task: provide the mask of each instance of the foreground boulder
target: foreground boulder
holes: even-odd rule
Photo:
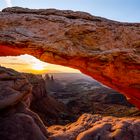
[[[0,110],[0,139],[3,140],[39,140],[47,140],[47,136],[48,134],[46,129],[44,125],[38,116],[38,115],[26,108],[24,104],[20,103],[15,106],[10,107],[3,110]]]
[[[107,117],[103,117],[99,115],[97,115],[83,114],[77,121],[77,122],[64,126],[52,126],[48,128],[49,134],[50,132],[50,136],[49,140],[115,140],[139,140],[140,136],[139,129],[140,131],[140,117],[139,119],[133,118],[123,118]]]
[[[28,109],[28,105],[30,104],[30,98],[32,86],[31,85],[23,74],[21,74],[11,69],[3,68],[5,67],[0,67],[0,139],[3,140],[13,140],[17,139],[18,140],[35,140],[33,139],[40,140],[47,140],[47,132],[45,127],[43,123],[38,116],[38,115]]]
[[[129,100],[138,107],[140,108],[140,23],[125,23],[117,22],[98,17],[93,16],[89,14],[83,12],[63,11],[53,9],[41,10],[34,10],[15,7],[4,9],[0,14],[0,56],[6,56],[10,55],[13,56],[23,54],[29,54],[34,56],[44,61],[56,64],[58,64],[78,69],[82,72],[86,74],[91,76],[97,80],[110,87],[126,95]]]

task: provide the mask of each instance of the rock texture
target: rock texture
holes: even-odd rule
[[[47,138],[48,134],[46,129],[44,125],[38,116],[38,115],[28,109],[23,105],[25,104],[20,103],[15,106],[7,108],[8,109],[0,110],[0,139],[5,140],[16,140],[14,139],[21,140],[30,140],[34,139],[39,140],[47,140]]]
[[[16,140],[14,139],[21,140],[29,140],[33,139],[40,140],[47,140],[47,131],[44,125],[40,119],[37,114],[34,113],[27,108],[29,106],[30,102],[30,98],[32,86],[31,85],[23,74],[21,74],[11,69],[3,68],[5,67],[0,67],[0,139],[3,140]]]
[[[97,115],[83,114],[76,122],[65,126],[52,126],[48,128],[49,134],[50,132],[50,136],[49,140],[139,140],[140,134],[139,132],[140,128],[140,119],[132,118],[123,118],[107,117],[103,117],[99,115]]]
[[[26,78],[26,77],[19,73],[11,69],[7,69],[3,67],[0,67],[0,109],[1,109],[14,105],[20,101],[24,101],[25,99],[27,102],[28,95],[31,94],[32,87],[31,85]]]
[[[131,102],[140,108],[140,23],[121,23],[90,15],[90,14],[82,12],[64,11],[57,10],[53,9],[41,10],[33,10],[16,7],[4,9],[0,14],[0,56],[27,54],[33,55],[41,60],[52,63],[66,66],[78,69],[82,72],[86,74],[91,76],[97,80],[110,87],[126,95]]]

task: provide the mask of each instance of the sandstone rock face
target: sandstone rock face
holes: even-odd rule
[[[7,69],[3,67],[0,67],[0,109],[1,109],[14,105],[19,102],[22,101],[27,100],[27,99],[29,95],[30,94],[31,94],[32,87],[31,85],[26,78],[26,77],[19,73],[11,69]]]
[[[50,134],[51,135],[49,139],[52,140],[94,140],[92,139],[99,140],[126,140],[139,140],[140,135],[139,131],[140,129],[140,119],[132,118],[124,118],[106,117],[101,117],[100,115],[96,115],[84,114],[77,120],[77,122],[64,126],[52,126],[48,128],[48,130]]]
[[[7,108],[3,110],[0,110],[0,139],[5,140],[16,140],[14,139],[21,140],[30,140],[34,139],[39,140],[47,140],[47,136],[48,134],[46,129],[44,125],[40,119],[36,114],[29,110],[21,103],[20,103],[15,106]]]
[[[47,140],[47,133],[46,129],[44,125],[38,116],[27,108],[27,105],[31,104],[29,99],[32,89],[32,87],[25,76],[11,69],[3,68],[5,67],[0,67],[0,139],[5,140],[16,140],[14,139],[21,140],[29,140],[33,139],[40,140]]]
[[[41,60],[52,63],[66,66],[78,69],[82,72],[86,74],[91,76],[97,80],[110,87],[126,95],[131,102],[140,108],[140,24],[132,23],[134,24],[126,23],[122,23],[113,21],[98,17],[93,16],[89,14],[83,12],[63,11],[53,9],[43,10],[35,10],[25,9],[16,7],[14,8],[8,8],[3,10],[0,14],[0,56],[27,54],[33,55]]]

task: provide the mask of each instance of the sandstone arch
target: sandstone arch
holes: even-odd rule
[[[122,23],[113,21],[98,17],[93,16],[89,14],[81,12],[66,11],[62,11],[53,9],[43,10],[35,10],[25,9],[16,7],[14,8],[8,8],[3,10],[0,14],[0,56],[14,56],[22,54],[29,54],[34,56],[44,61],[56,64],[58,64],[78,69],[82,72],[93,77],[93,78],[114,89],[126,95],[131,102],[140,108],[140,23]]]

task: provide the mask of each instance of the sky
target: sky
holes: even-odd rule
[[[99,16],[105,17],[111,19],[127,22],[139,22],[140,20],[140,0],[0,0],[0,9],[2,9],[8,6],[16,6],[32,8],[50,8],[65,9],[69,9],[77,11],[83,11],[88,12],[94,15]]]
[[[0,65],[5,67],[14,69],[20,72],[32,73],[36,74],[51,73],[79,73],[79,71],[78,70],[66,67],[57,65],[55,65],[43,62],[39,60],[32,56],[28,55],[20,55],[22,56],[15,57],[11,56],[5,57],[0,57]]]
[[[84,11],[89,13],[93,15],[99,16],[114,20],[125,22],[140,22],[140,0],[0,0],[0,10],[1,10],[7,7],[16,6],[31,8],[39,9],[40,8],[46,9],[49,8],[64,9],[78,11]],[[31,72],[36,73],[47,71],[51,71],[74,72],[78,72],[78,71],[65,67],[61,67],[54,65],[42,62],[38,60],[33,57],[26,55],[25,56],[11,57],[1,57],[0,60],[0,64],[4,66],[13,68],[19,71]]]

